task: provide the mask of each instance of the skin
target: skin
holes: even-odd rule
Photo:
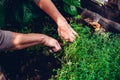
[[[61,48],[61,47],[57,40],[51,37],[47,36],[43,34],[38,34],[34,33],[24,34],[20,33],[12,32],[12,48],[11,46],[10,50],[18,50],[32,46],[42,44],[42,45],[50,47],[51,50],[50,51],[56,52],[62,49]]]
[[[29,47],[30,46],[32,46],[42,44],[42,45],[50,47],[50,51],[52,52],[56,52],[62,49],[61,48],[61,47],[58,41],[55,39],[51,37],[47,36],[43,34],[37,34],[33,33],[25,34],[20,33],[12,32],[12,48],[11,46],[10,50],[17,50]],[[71,27],[66,20],[57,9],[54,4],[53,4],[51,0],[34,0],[38,7],[48,14],[56,23],[58,27],[58,33],[61,38],[62,39],[68,42],[73,42],[75,39],[76,35],[78,35]]]
[[[56,52],[60,50],[61,50],[61,46],[57,40],[53,38],[43,34],[39,34],[35,33],[24,34],[20,33],[12,32],[12,43],[11,41],[12,46],[9,48],[6,49],[9,50],[18,50],[26,48],[32,46],[37,45],[41,45],[46,46],[50,48],[49,50],[51,53]]]
[[[4,75],[0,70],[0,80],[6,80]]]
[[[58,27],[57,31],[58,29],[58,33],[61,38],[62,39],[68,42],[73,42],[74,41],[76,36],[78,35],[71,27],[66,20],[57,9],[51,0],[39,0],[35,1],[39,8],[41,9],[49,15],[56,23]]]
[[[24,34],[20,33],[12,32],[12,44],[11,48],[8,49],[11,50],[17,50],[25,48],[36,45],[38,45],[42,44],[42,45],[50,47],[50,50],[48,51],[52,52],[56,52],[62,49],[61,48],[61,47],[58,41],[55,39],[51,37],[47,36],[43,34],[38,34],[34,33]],[[35,0],[35,1],[39,8],[46,12],[56,23],[58,27],[58,33],[61,38],[62,39],[66,40],[68,42],[73,42],[75,40],[75,36],[78,35],[71,27],[67,22],[66,20],[60,13],[52,2],[51,0]],[[3,79],[4,77],[5,76],[1,77],[1,74],[0,77],[1,78]]]

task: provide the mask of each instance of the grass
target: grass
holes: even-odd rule
[[[120,48],[119,43],[120,45],[120,40],[119,35],[117,35],[110,33],[106,34],[109,36],[100,35],[96,34],[91,34],[90,30],[91,29],[86,26],[72,22],[71,21],[71,25],[78,33],[80,37],[76,38],[76,41],[68,45],[64,46],[62,51],[55,54],[55,58],[56,56],[61,62],[61,68],[57,69],[54,69],[54,73],[55,72],[58,74],[51,76],[51,80],[120,80]],[[47,34],[55,38],[58,38],[56,28],[55,30],[55,26],[53,27],[51,27],[55,24],[50,23],[47,21],[43,21],[45,24],[42,23],[42,20],[36,21],[31,24],[30,23],[30,28],[34,24],[37,29],[36,30],[33,26],[32,29],[29,29],[29,27],[22,27],[22,31],[19,31],[25,33],[34,32],[38,32]],[[41,46],[36,46],[34,47],[28,48],[22,51],[23,52],[33,56],[36,52],[37,56],[43,53],[49,56],[49,54],[46,50],[46,48],[44,49],[41,48]],[[3,21],[4,18],[0,18],[0,21]],[[26,73],[28,78],[31,74],[28,75],[27,71]],[[62,57],[59,58],[59,55],[62,55]],[[25,19],[25,21],[29,20],[30,19]],[[27,66],[29,66],[34,65],[32,64],[31,64]],[[31,15],[28,15],[28,17],[31,17]],[[29,70],[28,67],[25,68]],[[35,73],[39,75],[41,74],[37,73]],[[10,52],[13,53],[17,53],[15,52]],[[27,60],[26,63],[27,64],[28,64]],[[50,18],[49,22],[51,20]],[[17,58],[19,56],[18,54]],[[37,61],[40,62],[40,61],[41,60]],[[44,28],[42,27],[45,26]],[[23,59],[22,61],[24,62]],[[18,66],[13,66],[16,67]],[[24,55],[26,55],[25,53]],[[32,71],[30,72],[32,73]],[[28,79],[30,79],[29,77]],[[42,24],[39,24],[40,23]],[[37,25],[38,24],[40,25]],[[56,35],[53,35],[54,34]],[[26,56],[25,57],[26,59]]]
[[[107,33],[107,36],[96,34],[91,34],[91,29],[86,26],[81,25],[83,24],[74,23],[76,22],[71,22],[71,25],[79,35],[74,42],[69,44],[69,45],[64,46],[62,51],[55,54],[55,58],[57,58],[60,60],[61,64],[61,68],[52,70],[57,74],[51,76],[50,80],[119,80],[120,78],[120,48],[119,43],[120,45],[120,40],[119,35],[116,35],[111,33]],[[54,25],[50,23],[43,24],[44,26],[43,30],[39,27],[41,30],[40,32],[53,37],[57,39],[58,38],[56,29],[55,25]],[[46,49],[48,48],[41,48],[41,46],[34,46],[36,47],[32,47],[25,49],[26,53],[27,53],[31,55],[38,54],[36,55],[44,54],[48,56],[50,55]],[[28,28],[23,28],[21,32],[26,33],[32,32],[32,30]],[[59,58],[59,55],[63,55],[61,56]],[[15,52],[14,52],[12,53],[17,53]],[[27,71],[26,74],[28,74]],[[25,54],[24,50],[23,51]],[[28,77],[30,76],[29,74]],[[66,44],[65,42],[64,44]],[[38,75],[40,75],[39,73]]]
[[[58,72],[57,73],[57,75],[53,76],[52,77],[50,80],[119,80],[120,78],[120,48],[119,43],[120,45],[120,40],[119,35],[115,35],[115,34],[108,33],[106,34],[110,37],[106,37],[102,35],[95,34],[91,35],[90,29],[87,27],[82,27],[82,25],[80,24],[72,23],[71,26],[79,33],[80,37],[77,38],[76,41],[67,46],[64,47],[64,51],[63,56],[64,57],[60,58],[62,65],[63,66],[59,69],[54,71]]]

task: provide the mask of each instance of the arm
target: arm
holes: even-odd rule
[[[12,45],[10,49],[15,50],[17,50],[22,49],[27,47],[32,46],[39,44],[42,44],[43,42],[43,35],[39,34],[41,35],[31,34],[24,34],[12,32]]]
[[[7,45],[11,44],[11,46],[6,48],[4,46],[4,49],[15,50],[17,50],[25,48],[36,45],[43,44],[45,46],[47,46],[51,48],[53,52],[54,51],[55,52],[61,49],[60,45],[59,45],[58,41],[50,37],[43,34],[37,34],[33,33],[25,34],[13,32],[11,32],[11,36],[9,35],[4,37],[3,40],[0,40],[6,42],[3,44]],[[12,40],[9,41],[5,40],[8,38],[6,37],[12,37],[10,39]],[[2,46],[1,43],[0,46]],[[10,32],[9,33],[10,35]]]
[[[51,0],[34,0],[38,6],[39,7],[51,17],[56,23],[58,27],[58,33],[61,38],[67,41],[73,42],[75,38],[75,34],[76,36],[77,34],[70,26],[67,22],[66,20],[57,9],[54,4],[53,4]]]
[[[11,48],[12,49],[14,50],[21,49],[31,46],[37,45],[40,44],[44,44],[42,45],[47,46],[51,48],[52,50],[52,51],[56,52],[60,50],[61,48],[57,40],[54,39],[50,37],[43,34],[36,34],[34,33],[24,34],[12,32],[12,38],[13,36],[12,40],[12,44],[13,44]]]

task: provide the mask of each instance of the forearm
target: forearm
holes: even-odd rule
[[[25,48],[39,44],[42,44],[43,42],[43,37],[44,39],[43,34],[36,34],[32,33],[28,34],[24,34],[12,32],[12,47],[9,49],[13,50],[17,50]]]
[[[51,0],[34,0],[39,7],[40,8],[50,16],[56,23],[58,27],[57,31],[58,29],[58,34],[61,38],[62,39],[63,39],[69,42],[73,42],[75,39],[75,37],[77,34],[71,27],[68,23],[67,21],[61,14],[57,9],[54,4],[53,4]]]
[[[63,23],[61,22],[66,22],[66,20],[57,9],[54,4],[53,4],[51,0],[38,0],[40,1],[37,0],[36,3],[41,9],[45,12],[55,21],[57,25]],[[58,27],[59,27],[59,26],[58,25]]]

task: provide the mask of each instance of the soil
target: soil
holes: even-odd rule
[[[56,69],[61,67],[61,65],[60,61],[52,56],[53,55],[48,56],[44,55],[40,53],[41,54],[36,53],[32,54],[26,53],[26,51],[24,50],[20,50],[22,51],[15,51],[14,53],[12,52],[13,53],[10,52],[6,54],[1,54],[0,57],[0,63],[5,74],[7,78],[7,79],[12,80],[48,80],[51,76],[56,74],[56,72],[53,72],[53,69]]]

